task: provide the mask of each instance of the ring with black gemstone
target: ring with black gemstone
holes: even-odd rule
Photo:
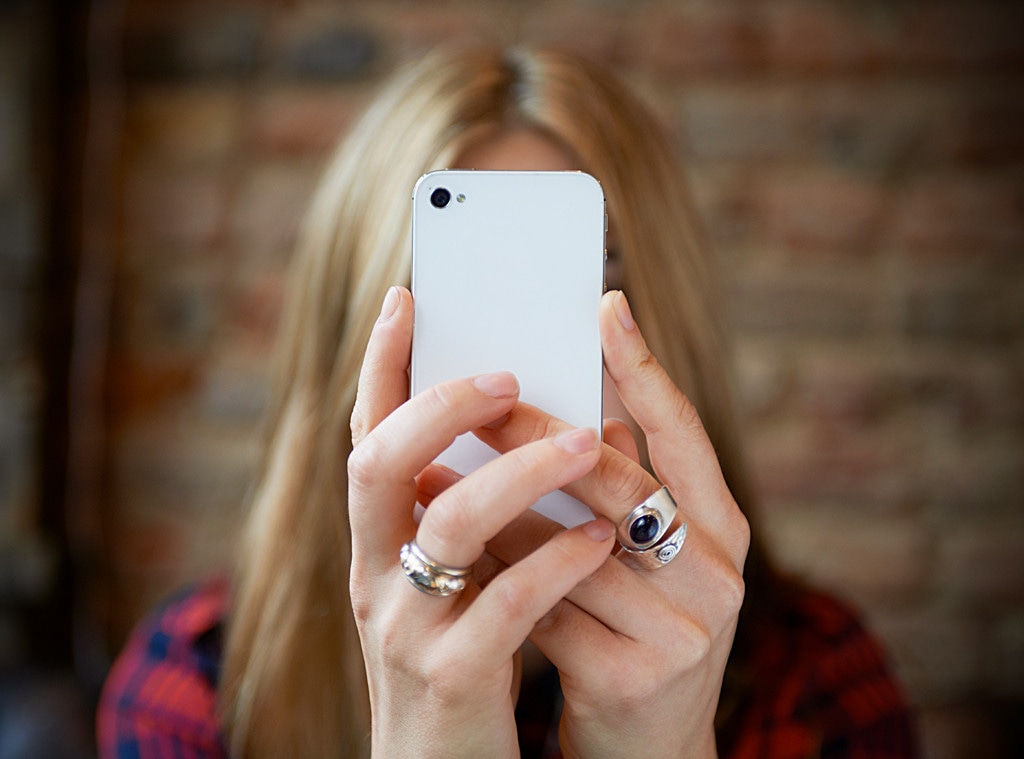
[[[687,522],[682,522],[661,541],[648,549],[637,551],[624,548],[622,553],[627,560],[639,568],[646,570],[658,569],[668,565],[679,553],[687,536]]]
[[[664,486],[637,506],[622,520],[617,529],[617,538],[623,548],[632,552],[640,552],[650,549],[659,543],[668,531],[675,518],[678,508],[668,488]]]

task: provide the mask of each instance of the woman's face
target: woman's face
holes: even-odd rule
[[[581,171],[580,161],[554,141],[536,130],[522,128],[497,133],[470,145],[459,157],[454,167],[485,170]],[[638,441],[643,439],[638,426],[629,414],[618,395],[610,378],[606,373],[604,379],[604,417],[619,419],[626,423]],[[609,219],[608,247],[613,247],[613,219]],[[612,281],[609,277],[609,287],[621,287],[621,282]]]

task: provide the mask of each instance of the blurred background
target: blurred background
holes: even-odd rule
[[[399,61],[444,41],[553,42],[612,64],[652,106],[678,144],[729,284],[742,400],[764,498],[768,537],[782,565],[854,603],[885,642],[917,708],[927,757],[1024,755],[1024,233],[1024,7],[996,0],[678,0],[230,2],[0,0],[0,756],[90,756],[92,703],[110,661],[138,616],[170,590],[225,563],[251,477],[266,389],[265,371],[294,233],[326,155],[385,74]]]

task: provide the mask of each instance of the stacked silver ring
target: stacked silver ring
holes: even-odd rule
[[[400,551],[400,562],[407,578],[414,587],[427,595],[444,597],[454,595],[465,589],[471,568],[454,568],[433,561],[421,550],[414,539],[404,544]]]
[[[667,487],[663,487],[633,509],[619,525],[617,531],[618,540],[624,551],[634,563],[645,569],[658,569],[670,563],[680,551],[686,538],[687,524],[678,522],[678,507]]]

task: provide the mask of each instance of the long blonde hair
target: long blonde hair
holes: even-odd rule
[[[351,448],[348,430],[361,358],[386,288],[409,278],[410,191],[419,175],[451,164],[472,140],[491,130],[513,125],[534,127],[570,149],[602,183],[623,252],[624,279],[635,315],[655,353],[700,410],[737,500],[746,507],[752,499],[737,435],[728,380],[722,298],[677,161],[650,114],[626,88],[600,68],[572,56],[551,51],[473,49],[435,52],[398,72],[337,151],[327,169],[300,234],[280,332],[265,457],[238,558],[221,685],[222,714],[234,755],[356,756],[365,752],[369,716],[364,667],[348,600],[350,539],[346,508],[345,462]]]

